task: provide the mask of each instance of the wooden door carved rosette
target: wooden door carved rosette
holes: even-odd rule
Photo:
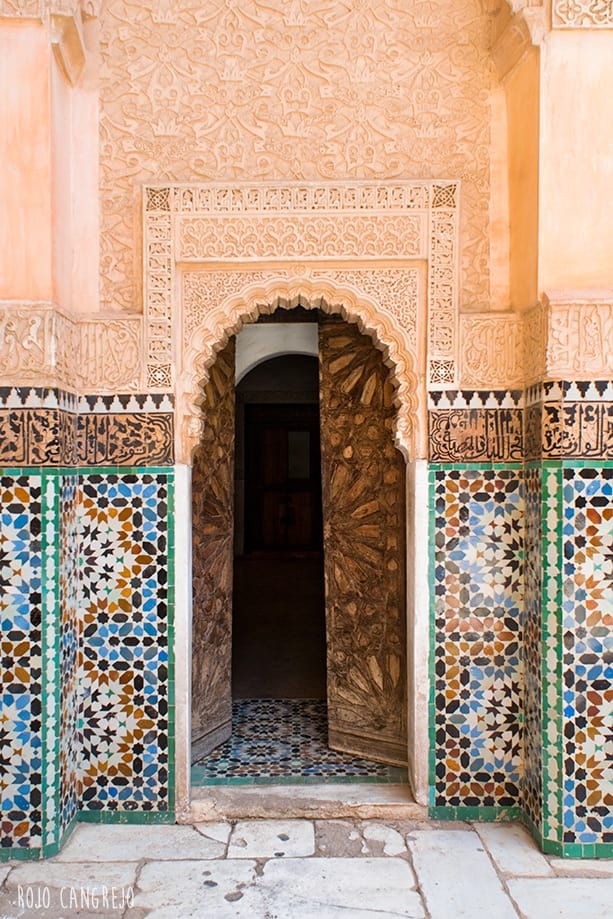
[[[205,387],[204,422],[202,438],[194,456],[192,472],[193,556],[193,626],[192,681],[192,757],[200,757],[228,738],[231,733],[232,702],[231,693],[232,621],[234,490],[234,410],[235,339],[231,338],[225,348],[218,354]]]
[[[392,386],[382,356],[368,336],[361,334],[355,326],[331,317],[322,317],[319,328],[321,438],[327,645],[329,746],[370,758],[403,765],[407,763],[405,500],[405,461],[394,444]]]

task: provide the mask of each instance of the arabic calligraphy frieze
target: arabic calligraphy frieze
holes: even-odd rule
[[[429,458],[431,462],[510,461],[521,461],[523,457],[523,410],[519,408],[459,408],[433,410],[429,411]]]
[[[84,465],[172,465],[174,461],[173,415],[168,413],[120,413],[106,414],[92,413],[79,416],[78,463]]]
[[[77,398],[60,391],[26,387],[22,388],[0,388],[0,466],[147,465],[172,465],[174,461],[174,416],[167,403],[154,402],[149,396],[83,397],[78,401],[81,411],[77,412]]]
[[[613,402],[573,402],[569,403],[547,403],[543,404],[542,423],[542,456],[549,459],[562,458],[584,458],[613,459]]]

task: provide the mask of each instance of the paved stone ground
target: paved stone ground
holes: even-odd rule
[[[563,860],[542,855],[526,832],[515,824],[445,824],[368,820],[299,820],[252,820],[196,824],[192,826],[79,825],[58,857],[44,861],[0,863],[0,919],[188,919],[397,919],[402,916],[421,919],[608,919],[613,915],[613,861]]]

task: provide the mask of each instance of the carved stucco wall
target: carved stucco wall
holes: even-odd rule
[[[132,312],[141,308],[138,270],[140,185],[143,181],[194,182],[434,178],[462,180],[462,304],[472,308],[489,309],[488,247],[491,66],[487,49],[487,32],[478,0],[434,0],[430,3],[371,0],[348,4],[325,0],[265,0],[242,3],[183,0],[107,0],[101,8],[101,309]]]

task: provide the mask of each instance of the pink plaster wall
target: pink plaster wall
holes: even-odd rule
[[[50,48],[47,34],[42,25],[28,22],[21,23],[5,20],[0,22],[0,84],[3,88],[0,98],[0,164],[0,297],[5,299],[49,300],[53,298],[52,253],[52,211],[50,121],[51,116],[50,83]]]

